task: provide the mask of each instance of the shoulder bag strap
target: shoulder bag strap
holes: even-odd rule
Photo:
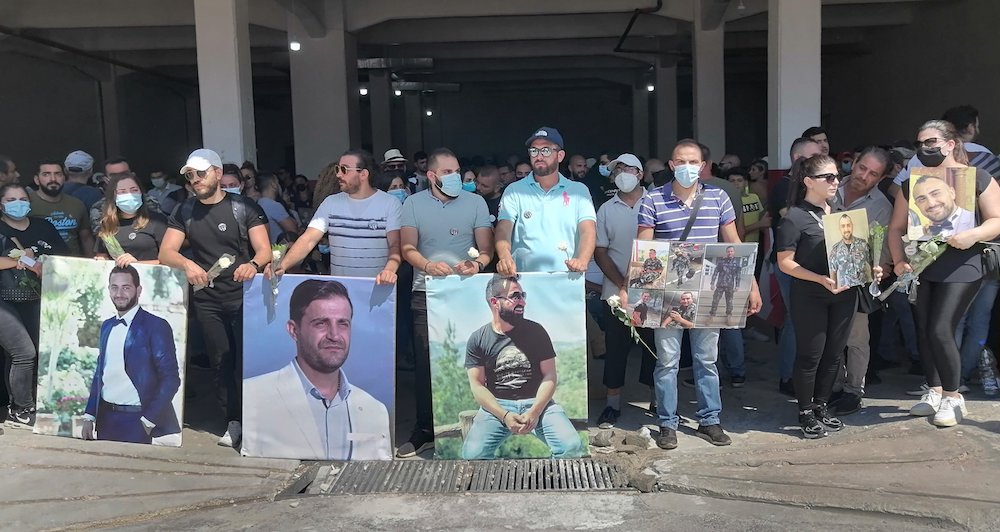
[[[703,199],[703,191],[696,192],[696,197],[692,207],[692,211],[684,229],[680,237],[679,241],[686,241],[693,227]]]

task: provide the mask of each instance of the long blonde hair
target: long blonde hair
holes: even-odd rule
[[[336,174],[335,168],[340,162],[334,161],[325,166],[320,173],[314,191],[313,201],[312,204],[314,208],[318,207],[326,197],[340,192],[340,188],[339,181]]]
[[[105,188],[105,197],[98,237],[112,236],[116,234],[119,228],[118,209],[116,202],[116,192],[117,186],[122,180],[129,179],[133,181],[139,189],[143,200],[136,214],[133,229],[140,230],[148,224],[150,216],[145,203],[145,192],[139,180],[131,174],[113,176]]]

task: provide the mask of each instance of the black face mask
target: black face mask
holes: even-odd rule
[[[918,151],[916,155],[921,164],[922,164],[926,167],[936,167],[943,163],[946,157],[946,156],[942,154],[940,146],[931,148],[921,147]]]

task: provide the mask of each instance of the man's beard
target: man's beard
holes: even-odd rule
[[[200,193],[195,189],[195,194],[198,199],[202,200],[210,198],[218,192],[220,188],[220,184],[216,182],[216,185],[208,189],[204,192]]]
[[[501,308],[499,311],[499,315],[501,319],[508,323],[514,324],[523,320],[524,318],[523,313],[524,305],[520,305],[507,309]],[[520,309],[523,311],[520,313],[515,312],[515,309]]]
[[[137,303],[138,295],[137,295],[132,298],[128,300],[124,306],[120,306],[112,301],[116,308],[120,312],[126,312],[132,309]]]
[[[543,165],[539,170],[533,163],[532,168],[535,175],[539,175],[546,176],[551,175],[555,173],[558,167],[558,163],[554,163],[550,165],[548,165],[543,162],[540,163]]]
[[[64,186],[64,184],[53,182],[39,188],[39,191],[44,193],[48,196],[53,198],[59,196]]]

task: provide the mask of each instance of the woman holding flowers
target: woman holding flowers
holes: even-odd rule
[[[9,412],[0,411],[0,416],[6,417],[8,426],[31,429],[35,420],[34,378],[39,332],[40,308],[40,280],[43,265],[35,260],[43,254],[68,254],[68,248],[53,225],[44,218],[29,218],[30,202],[25,188],[17,183],[0,186],[0,203],[2,210],[0,221],[0,303],[0,345],[9,357],[10,372],[2,379],[3,389],[8,393],[0,393],[0,404],[9,404]]]
[[[975,217],[977,226],[956,232],[945,238],[937,237],[919,246],[914,242],[904,248],[903,236],[906,232],[910,211],[908,201],[911,181],[915,183],[922,177],[911,168],[911,175],[896,196],[888,240],[896,274],[904,279],[916,275],[919,279],[914,307],[918,346],[929,389],[910,411],[911,416],[933,416],[934,425],[945,427],[957,425],[966,411],[964,399],[958,391],[960,383],[960,355],[954,336],[957,325],[975,297],[982,282],[981,242],[994,239],[1000,232],[1000,186],[983,170],[975,169]],[[922,167],[968,168],[968,156],[952,123],[940,120],[927,121],[919,130],[917,137],[918,157]],[[947,210],[955,201],[953,194],[944,194],[940,198],[930,193],[916,200],[922,209],[933,215],[935,210]],[[923,255],[938,255],[929,265],[913,257]]]
[[[830,276],[822,218],[832,210],[828,202],[838,193],[839,175],[836,163],[832,158],[820,154],[797,162],[793,168],[789,200],[790,207],[778,228],[775,246],[779,268],[792,278],[790,308],[810,310],[791,313],[796,335],[797,350],[793,371],[793,380],[799,408],[799,424],[805,438],[812,439],[828,436],[828,430],[839,431],[843,426],[842,422],[830,413],[827,406],[837,376],[843,363],[843,354],[857,306],[858,290],[839,286]]]
[[[158,256],[159,248],[166,230],[166,219],[163,215],[150,211],[146,206],[144,192],[136,179],[130,173],[114,176],[106,187],[104,206],[97,237],[96,257],[102,259],[113,259],[120,268],[134,263],[159,264]]]

